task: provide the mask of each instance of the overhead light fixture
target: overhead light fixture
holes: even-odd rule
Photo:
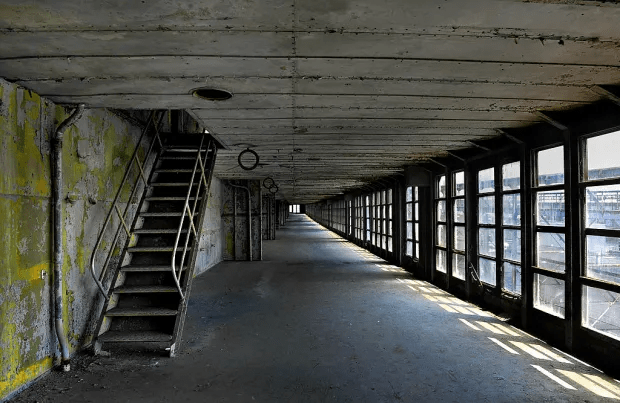
[[[197,97],[203,99],[213,101],[221,101],[230,99],[233,95],[231,92],[224,90],[212,88],[200,88],[193,90],[192,94]]]

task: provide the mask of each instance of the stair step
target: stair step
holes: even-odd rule
[[[193,169],[155,169],[155,173],[192,173],[193,171]],[[196,172],[198,172],[200,171],[198,168]]]
[[[164,155],[159,158],[161,160],[196,160],[195,155],[194,157],[190,156],[183,157],[175,156],[173,157]]]
[[[171,265],[130,265],[121,267],[121,272],[171,272]],[[184,271],[188,266],[184,266]]]
[[[196,153],[198,150],[198,146],[192,148],[191,146],[179,146],[169,145],[165,147],[165,151],[177,152],[190,153]],[[204,153],[208,151],[206,148],[202,148],[204,149],[201,149],[201,153]]]
[[[139,235],[142,234],[144,235],[149,234],[155,235],[162,234],[177,234],[178,230],[179,229],[136,229],[132,232]],[[187,233],[187,229],[183,229],[182,228],[181,233]]]
[[[191,184],[188,182],[154,182],[149,184],[151,185],[149,186],[154,186],[161,187],[165,186],[174,187],[187,187]],[[197,185],[200,183],[198,181],[193,183],[193,186]]]
[[[113,290],[114,293],[121,293],[125,294],[134,293],[172,293],[179,292],[175,286],[151,285],[144,285],[128,286],[124,285],[118,287]]]
[[[154,201],[185,201],[186,197],[182,196],[175,196],[177,197],[171,196],[153,196],[145,198],[147,199],[145,200],[151,202]],[[189,201],[194,201],[196,197],[192,196],[189,199]],[[199,200],[203,199],[201,198],[203,197],[198,197]]]
[[[180,212],[143,212],[139,214],[142,217],[179,217],[184,213]]]
[[[174,247],[170,246],[158,247],[149,247],[137,246],[135,247],[130,247],[126,250],[131,253],[142,252],[173,252],[174,248]],[[185,249],[182,247],[177,247],[176,250],[177,252],[181,252]],[[191,246],[187,246],[187,251],[191,250]]]
[[[178,311],[174,309],[147,307],[146,307],[140,308],[113,308],[109,310],[105,313],[105,316],[112,316],[116,317],[121,316],[173,316],[177,315]]]
[[[131,332],[109,331],[98,336],[98,341],[105,342],[165,342],[172,341],[172,335],[166,333],[151,331]]]

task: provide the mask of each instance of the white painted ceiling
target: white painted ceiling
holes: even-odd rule
[[[620,9],[616,2],[538,0],[534,1],[467,0],[451,1],[375,0],[223,0],[201,1],[175,0],[110,0],[0,1],[0,76],[29,88],[57,102],[124,109],[186,109],[230,149],[220,152],[215,174],[221,178],[273,178],[279,186],[281,196],[292,202],[314,202],[394,173],[406,166],[470,147],[473,141],[498,136],[496,129],[524,127],[540,119],[536,112],[572,108],[601,98],[593,86],[620,83]],[[192,89],[205,86],[226,89],[235,95],[229,101],[207,101],[191,96]],[[260,156],[260,166],[251,172],[237,166],[237,155],[250,143]]]

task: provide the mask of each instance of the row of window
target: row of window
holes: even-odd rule
[[[571,166],[567,166],[569,152],[563,144],[533,151],[531,166],[524,166],[521,160],[484,167],[473,172],[458,171],[436,177],[434,183],[435,270],[461,280],[465,278],[465,263],[469,265],[474,278],[492,289],[501,288],[502,292],[520,296],[524,284],[523,253],[530,257],[532,274],[531,292],[533,308],[561,318],[566,316],[567,281],[569,277],[578,283],[581,294],[581,323],[584,327],[620,340],[620,155],[615,150],[615,145],[620,144],[620,131],[583,138],[577,143],[579,160]],[[465,175],[474,175],[475,197],[467,199],[475,203],[476,225],[468,232],[465,227],[465,204],[466,198]],[[525,178],[532,178],[527,196],[531,198],[532,216],[530,221],[522,218]],[[465,250],[465,234],[475,235],[473,261],[467,261]],[[577,189],[571,190],[565,172],[573,172],[579,166]],[[531,231],[532,239],[530,250],[524,248],[522,236],[526,231]],[[577,238],[579,249],[567,251],[567,240]],[[566,211],[579,211],[578,219],[567,216]],[[568,209],[567,202],[573,196],[575,201]],[[570,190],[574,196],[567,195]]]
[[[478,162],[475,169],[450,171],[434,177],[431,200],[432,220],[421,212],[420,188],[412,186],[404,188],[402,221],[394,227],[394,189],[386,189],[354,197],[351,201],[338,201],[320,208],[311,206],[310,214],[321,218],[325,224],[386,253],[394,253],[396,232],[403,226],[403,255],[415,260],[425,257],[424,261],[431,263],[435,271],[457,281],[464,281],[467,276],[494,292],[519,298],[527,290],[530,307],[562,319],[567,316],[567,295],[574,295],[572,316],[582,327],[620,340],[620,153],[615,152],[615,146],[620,143],[620,131],[584,136],[578,142],[568,142],[534,150],[521,158],[486,164]],[[420,236],[421,217],[433,229],[432,254],[429,258],[419,255],[428,250]],[[571,160],[570,155],[579,156]]]

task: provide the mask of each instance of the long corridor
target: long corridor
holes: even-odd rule
[[[69,374],[54,373],[24,392],[16,401],[225,402],[589,402],[620,398],[620,384],[588,366],[507,324],[490,314],[451,296],[428,283],[413,279],[409,273],[391,265],[324,229],[304,215],[291,215],[291,219],[278,233],[278,240],[265,243],[264,260],[259,262],[223,262],[195,280],[180,355],[172,359],[145,354],[128,356],[115,351],[110,358],[85,358],[81,368]]]

